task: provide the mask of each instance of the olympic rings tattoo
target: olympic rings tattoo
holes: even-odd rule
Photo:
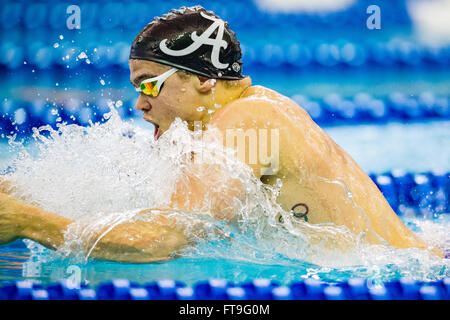
[[[307,214],[309,213],[309,207],[304,203],[298,203],[291,208],[292,213],[293,212],[293,216],[298,219],[304,218],[305,222],[308,222]],[[295,209],[297,208],[300,207],[304,208],[304,212],[302,213],[298,212],[294,212]],[[282,223],[284,222],[283,217],[280,215],[278,219],[279,222]]]
[[[304,218],[307,223],[308,219],[307,221],[307,215],[309,212],[309,207],[304,203],[299,203],[295,205],[291,208],[292,213],[293,212],[294,217],[299,219]],[[301,207],[305,209],[306,210],[302,213],[298,212],[294,212],[295,209],[299,207]]]

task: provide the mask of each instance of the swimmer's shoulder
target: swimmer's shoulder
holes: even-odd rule
[[[258,85],[247,88],[238,99],[234,101],[238,103],[241,102],[245,103],[252,102],[262,104],[266,104],[274,106],[287,105],[294,104],[296,103],[292,100],[274,90]]]
[[[243,99],[251,97],[256,98],[260,98],[264,97],[272,99],[277,99],[281,95],[277,92],[271,89],[259,85],[255,85],[249,87],[244,91],[240,97],[240,99]]]
[[[224,125],[228,125],[234,127],[240,127],[248,125],[246,122],[251,121],[254,126],[258,120],[262,120],[266,121],[268,117],[272,118],[278,116],[275,108],[278,103],[277,94],[275,91],[259,86],[252,86],[244,90],[244,91],[238,99],[232,101],[216,111],[211,118],[211,124]]]
[[[254,120],[260,119],[265,121],[269,118],[274,120],[277,119],[290,122],[298,120],[303,121],[305,117],[309,118],[308,113],[291,99],[281,94],[276,91],[259,85],[255,85],[248,88],[243,92],[239,98],[231,102],[214,115],[218,118],[227,117],[235,117],[239,114],[239,118],[249,117]]]

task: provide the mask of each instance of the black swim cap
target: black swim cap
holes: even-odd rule
[[[241,73],[242,65],[240,44],[236,37],[235,33],[228,28],[228,23],[221,19],[211,11],[207,11],[201,6],[183,7],[177,10],[173,10],[161,17],[156,17],[137,35],[132,44],[129,58],[147,60],[175,67],[204,77],[229,80],[238,80],[244,78]]]

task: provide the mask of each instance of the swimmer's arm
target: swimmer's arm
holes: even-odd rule
[[[214,113],[210,124],[224,132],[230,129],[241,128],[245,130],[258,129],[274,129],[279,131],[278,176],[281,171],[293,175],[298,169],[297,160],[301,157],[304,168],[315,175],[321,177],[327,177],[334,176],[343,178],[352,192],[353,199],[369,218],[376,233],[382,236],[391,246],[400,248],[415,247],[422,249],[427,248],[427,244],[404,225],[392,209],[376,186],[362,169],[356,164],[352,158],[329,138],[311,119],[307,113],[292,101],[288,99],[281,100],[269,91],[263,96],[256,94],[256,98],[244,96]],[[343,190],[338,184],[319,183],[313,190],[310,186],[303,195],[303,199],[308,196],[316,207],[314,215],[310,215],[309,223],[327,223],[331,222],[338,225],[345,225],[357,234],[366,229],[367,223],[359,208],[354,206],[342,196]],[[366,233],[369,241],[373,243],[380,243],[379,238],[373,236],[373,233]],[[261,166],[250,165],[256,176],[261,170]],[[436,255],[443,256],[439,250],[432,250]],[[302,151],[298,152],[291,151],[295,148]],[[326,199],[318,202],[314,199]],[[342,210],[334,210],[337,206]],[[345,211],[347,214],[338,214]]]
[[[196,161],[194,157],[193,164],[184,170],[181,180],[176,184],[176,188],[171,198],[171,208],[186,211],[209,211],[215,219],[228,221],[232,221],[236,218],[235,214],[236,210],[236,201],[240,201],[246,193],[241,181],[237,178],[232,178],[229,173],[225,172],[222,165],[200,161]],[[211,128],[218,129],[217,134],[218,141],[223,141],[224,147],[229,148],[234,148],[238,154],[253,152],[250,148],[249,144],[244,144],[245,150],[238,150],[238,144],[231,146],[227,142],[228,137],[226,133],[228,129],[257,130],[264,127],[264,125],[255,120],[254,113],[246,111],[245,107],[238,111],[239,116],[229,116],[219,112],[215,117],[211,118],[210,124]],[[246,164],[252,169],[254,176],[258,179],[273,168],[266,163],[262,164],[260,161],[249,163],[250,156],[245,158]],[[257,156],[261,154],[260,148],[262,144],[257,144],[256,147]],[[276,169],[280,162],[276,162]]]
[[[241,182],[237,179],[229,178],[219,165],[211,164],[199,164],[193,163],[184,173],[182,177],[177,183],[171,198],[170,206],[172,209],[190,212],[195,212],[208,213],[217,220],[231,221],[235,219],[235,214],[236,208],[235,200],[239,200],[244,195]]]
[[[182,228],[176,224],[175,219],[164,214],[160,214],[150,221],[136,221],[123,223],[115,227],[100,239],[92,251],[90,257],[95,259],[121,262],[146,263],[164,261],[172,258],[187,245],[189,241]],[[0,193],[0,244],[5,244],[21,238],[30,239],[48,248],[55,250],[64,243],[64,233],[73,220],[54,214],[33,206],[25,204],[7,195]]]
[[[196,161],[194,158],[190,166],[185,167],[180,179],[175,185],[175,189],[172,195],[170,207],[173,209],[191,212],[209,212],[215,219],[227,221],[233,221],[236,217],[236,207],[241,200],[245,197],[246,193],[240,179],[231,177],[233,175],[225,170],[223,164],[207,163],[207,161]],[[246,163],[252,170],[255,177],[259,179],[266,170],[264,166],[258,163]]]

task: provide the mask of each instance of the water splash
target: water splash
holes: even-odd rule
[[[201,224],[206,236],[192,239],[197,244],[186,249],[182,254],[185,258],[216,258],[263,265],[274,265],[304,270],[305,277],[318,277],[331,281],[358,276],[384,280],[394,277],[405,276],[423,280],[435,280],[449,275],[450,263],[417,249],[395,249],[380,245],[369,245],[364,242],[361,235],[354,235],[345,227],[328,224],[314,225],[295,220],[275,202],[279,189],[275,186],[267,186],[254,176],[250,168],[238,160],[230,150],[224,150],[215,138],[213,131],[204,133],[203,139],[199,139],[199,132],[191,132],[179,118],[156,142],[151,132],[121,120],[113,107],[106,122],[85,127],[75,125],[59,124],[56,130],[46,126],[35,130],[33,137],[36,141],[35,150],[31,151],[12,139],[9,144],[19,152],[7,177],[17,187],[13,195],[26,202],[74,220],[65,235],[66,242],[57,252],[64,257],[88,257],[93,248],[102,236],[117,225],[138,218],[140,211],[150,208],[164,208],[169,206],[172,193],[178,183],[187,183],[187,176],[196,174],[201,182],[201,174],[191,168],[191,154],[201,154],[202,163],[223,173],[223,177],[237,180],[242,184],[244,193],[233,199],[233,223],[216,220],[211,210],[211,200],[222,192],[226,181],[218,179],[215,185],[208,188],[198,206],[192,212],[174,211],[180,220],[194,228]],[[444,223],[418,222],[419,234],[436,246],[444,246],[450,227]],[[278,223],[280,214],[284,222]],[[150,214],[145,219],[153,219]]]

